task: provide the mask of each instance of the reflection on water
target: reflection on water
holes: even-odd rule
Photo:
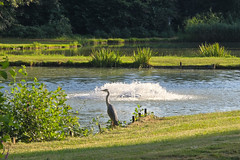
[[[89,69],[79,68],[52,68],[36,67],[34,68],[27,68],[29,76],[36,77],[41,81],[45,82],[48,88],[52,90],[60,86],[65,90],[68,95],[68,99],[67,103],[71,105],[74,109],[74,111],[79,111],[80,120],[82,124],[86,124],[94,117],[103,114],[104,118],[101,120],[105,123],[108,119],[106,108],[105,99],[106,93],[99,91],[102,89],[107,88],[111,91],[110,100],[115,107],[122,122],[124,120],[129,121],[136,106],[140,105],[144,108],[148,108],[148,112],[153,112],[158,116],[163,116],[184,115],[222,111],[238,110],[240,106],[240,101],[238,97],[240,96],[240,71],[236,70],[171,70],[149,69],[99,69],[93,68]]]

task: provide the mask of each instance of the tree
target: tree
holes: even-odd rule
[[[5,29],[10,26],[15,22],[15,14],[16,16],[15,9],[18,7],[24,5],[28,5],[33,2],[37,2],[39,0],[0,0],[0,31]]]

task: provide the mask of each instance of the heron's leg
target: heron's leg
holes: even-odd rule
[[[114,123],[115,122],[111,121],[112,123],[111,127],[113,130],[114,124]]]

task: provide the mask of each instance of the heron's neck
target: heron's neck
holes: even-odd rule
[[[107,107],[109,103],[109,97],[110,93],[108,92],[107,91],[106,101]]]

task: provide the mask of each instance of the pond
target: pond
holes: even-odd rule
[[[188,115],[202,113],[216,112],[236,110],[240,110],[240,84],[240,70],[171,70],[149,69],[108,69],[86,68],[56,68],[34,67],[32,68],[27,68],[30,77],[37,77],[40,81],[45,83],[50,90],[53,90],[60,86],[66,91],[68,99],[67,103],[73,107],[74,112],[78,111],[81,125],[88,125],[92,118],[103,114],[102,122],[108,122],[107,109],[105,99],[106,93],[100,90],[107,88],[110,90],[110,103],[114,105],[117,111],[120,121],[125,121],[129,122],[131,118],[135,108],[139,105],[158,116],[162,117],[180,115]]]
[[[29,55],[33,54],[40,55],[42,54],[47,55],[54,55],[75,56],[89,56],[91,53],[93,49],[98,49],[104,47],[110,48],[113,50],[117,50],[119,51],[121,55],[133,55],[133,51],[140,47],[141,48],[145,47],[149,47],[152,49],[156,56],[195,56],[198,54],[199,46],[202,43],[194,43],[172,42],[156,42],[154,43],[145,43],[133,44],[111,45],[91,45],[73,49],[62,49],[40,50],[18,50],[0,51],[0,54],[5,55],[5,54],[24,55]],[[240,57],[240,43],[223,43],[219,45],[226,47],[225,48],[230,51],[231,51],[231,55],[235,56]]]

